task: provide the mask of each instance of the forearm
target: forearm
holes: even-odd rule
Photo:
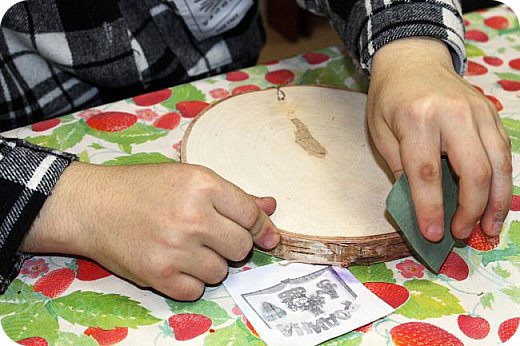
[[[453,65],[457,73],[461,74],[465,71],[466,61],[464,42],[464,27],[461,11],[460,0],[424,0],[409,2],[393,0],[384,1],[368,0],[349,1],[339,0],[297,0],[300,5],[315,13],[328,15],[337,31],[344,41],[349,51],[367,74],[371,74],[372,61],[374,56],[379,49],[396,40],[409,37],[430,37],[444,42],[449,49]]]
[[[32,145],[18,139],[8,139],[0,136],[0,191],[1,195],[0,216],[0,290],[3,291],[16,273],[25,257],[18,254],[18,249],[22,241],[63,172],[76,157],[72,155]]]

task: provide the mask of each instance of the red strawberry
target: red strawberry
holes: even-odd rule
[[[409,297],[409,293],[407,289],[400,285],[392,283],[380,282],[367,282],[363,284],[369,289],[369,290],[395,309],[402,305],[407,301]]]
[[[443,329],[432,324],[421,322],[409,322],[407,323],[401,324],[391,329],[390,333],[393,342],[395,346],[415,346],[419,345],[438,346],[448,345],[455,346],[463,346],[463,344],[457,337]]]
[[[229,81],[233,82],[247,80],[249,77],[250,76],[246,73],[242,71],[233,71],[235,72],[230,72],[226,74],[226,79]]]
[[[464,26],[468,27],[469,26],[471,25],[470,21],[469,21],[465,19],[464,18],[463,24],[464,22]]]
[[[139,106],[146,107],[154,105],[166,100],[171,97],[172,91],[169,89],[164,89],[157,91],[153,92],[142,95],[137,96],[133,98],[134,103]]]
[[[293,72],[289,70],[285,69],[280,69],[282,70],[277,70],[269,72],[266,74],[265,79],[269,82],[273,84],[275,84],[282,85],[287,84],[293,81],[295,76]]]
[[[117,327],[113,329],[109,330],[102,329],[98,327],[88,327],[84,332],[84,334],[92,337],[98,342],[100,346],[108,346],[113,345],[121,341],[127,337],[128,333],[128,328],[124,327]]]
[[[325,54],[321,53],[305,53],[307,54],[303,54],[303,58],[307,61],[307,63],[312,65],[316,64],[320,64],[328,60],[329,60],[329,56]]]
[[[260,338],[259,334],[257,332],[254,328],[249,321],[249,320],[246,319],[246,325],[247,327],[250,331],[255,337]]]
[[[519,70],[520,70],[520,58],[515,58],[517,59],[514,59],[509,62],[509,66],[514,69]]]
[[[490,329],[490,325],[488,321],[482,317],[478,317],[469,315],[459,315],[457,319],[458,325],[461,331],[467,336],[473,339],[479,340],[485,338],[489,333]]]
[[[111,111],[109,112],[104,112],[92,115],[91,117],[86,120],[87,125],[91,128],[95,130],[107,132],[116,132],[124,130],[132,126],[137,122],[137,117],[133,114],[127,113],[125,112]]]
[[[466,76],[476,76],[486,74],[488,71],[488,69],[484,66],[475,62],[471,61],[468,61],[468,69],[466,73]]]
[[[261,88],[255,85],[243,85],[237,87],[232,90],[232,94],[235,95],[236,95],[253,91],[261,90],[259,89]]]
[[[501,16],[495,16],[487,18],[484,20],[484,24],[491,28],[499,30],[503,30],[508,28],[509,24],[508,20],[505,17]]]
[[[498,335],[500,339],[502,342],[506,342],[508,340],[514,335],[517,330],[520,323],[520,317],[515,317],[517,318],[513,318],[506,320],[499,325]]]
[[[355,331],[363,333],[366,333],[370,331],[373,325],[373,323],[369,323],[356,329],[355,330]]]
[[[31,129],[32,127],[32,131],[38,132],[45,131],[54,127],[60,124],[61,120],[58,118],[53,118],[51,119],[46,120],[33,124],[32,123]]]
[[[60,268],[62,269],[57,269],[50,272],[36,281],[34,285],[34,291],[39,292],[44,295],[50,298],[54,298],[62,294],[72,283],[75,277],[74,271],[68,268]]]
[[[159,117],[153,124],[154,127],[168,130],[172,130],[176,128],[180,123],[180,119],[181,119],[180,115],[177,113],[172,113],[167,113]]]
[[[195,117],[203,110],[208,106],[208,103],[201,101],[181,101],[176,104],[176,108],[180,111],[181,115],[186,118],[193,118]]]
[[[516,91],[520,90],[520,83],[519,81],[507,80],[501,80],[497,82],[502,86],[502,88],[506,91]]]
[[[465,35],[465,37],[467,40],[471,40],[479,42],[487,42],[489,39],[488,35],[484,32],[480,30],[468,30]]]
[[[503,106],[499,100],[495,97],[491,95],[485,95],[494,105],[496,107],[497,111],[499,111],[503,110]]]
[[[451,252],[440,269],[439,274],[442,274],[450,278],[460,281],[464,280],[468,277],[469,273],[469,268],[466,262],[455,252]]]
[[[77,267],[76,276],[78,280],[85,281],[92,281],[100,279],[112,275],[108,271],[95,263],[87,260],[81,259],[77,259]]]
[[[495,66],[499,66],[503,64],[503,60],[501,58],[497,57],[496,57],[487,56],[483,58],[484,62],[485,62],[490,65]]]
[[[513,195],[512,198],[512,203],[510,209],[510,210],[515,211],[520,211],[520,196],[516,195]]]
[[[20,340],[19,339],[16,343],[20,345],[31,346],[48,346],[48,342],[43,338],[39,337],[30,337]]]
[[[476,250],[485,252],[486,251],[490,251],[494,249],[498,246],[500,241],[499,236],[492,237],[488,236],[483,232],[481,228],[480,223],[479,223],[474,226],[469,238],[464,241],[470,247]]]
[[[180,341],[189,340],[194,338],[205,333],[211,327],[212,323],[211,319],[201,314],[182,313],[171,316],[168,320],[169,325],[173,330],[175,335],[175,339]]]

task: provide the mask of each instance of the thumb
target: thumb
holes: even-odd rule
[[[277,246],[280,241],[280,233],[276,226],[272,222],[267,215],[263,210],[259,209],[257,218],[255,222],[249,229],[252,236],[255,244],[262,249],[267,250],[273,249]]]
[[[277,204],[276,200],[272,197],[256,197],[258,196],[250,195],[252,196],[257,206],[262,210],[268,215],[272,215],[276,209],[277,205]]]

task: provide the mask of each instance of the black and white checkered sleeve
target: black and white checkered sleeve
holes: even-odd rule
[[[0,269],[0,292],[4,291],[17,274],[24,260],[30,256],[18,253],[17,250],[25,235],[65,168],[73,161],[77,159],[75,155],[68,154],[32,145],[20,139],[9,139],[0,136]]]
[[[455,70],[461,75],[465,72],[467,62],[464,44],[464,27],[460,0],[360,0],[356,1],[334,0],[297,0],[301,6],[317,14],[327,14],[350,51],[358,61],[366,73],[370,73],[372,58],[377,50],[386,44],[401,38],[422,36],[436,38],[444,42],[450,49]]]

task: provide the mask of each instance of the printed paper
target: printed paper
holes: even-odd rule
[[[300,346],[317,344],[348,332],[390,314],[394,309],[369,291],[346,268],[296,263],[281,262],[228,276],[230,277],[223,283],[239,307],[263,340],[269,345],[296,345]]]

